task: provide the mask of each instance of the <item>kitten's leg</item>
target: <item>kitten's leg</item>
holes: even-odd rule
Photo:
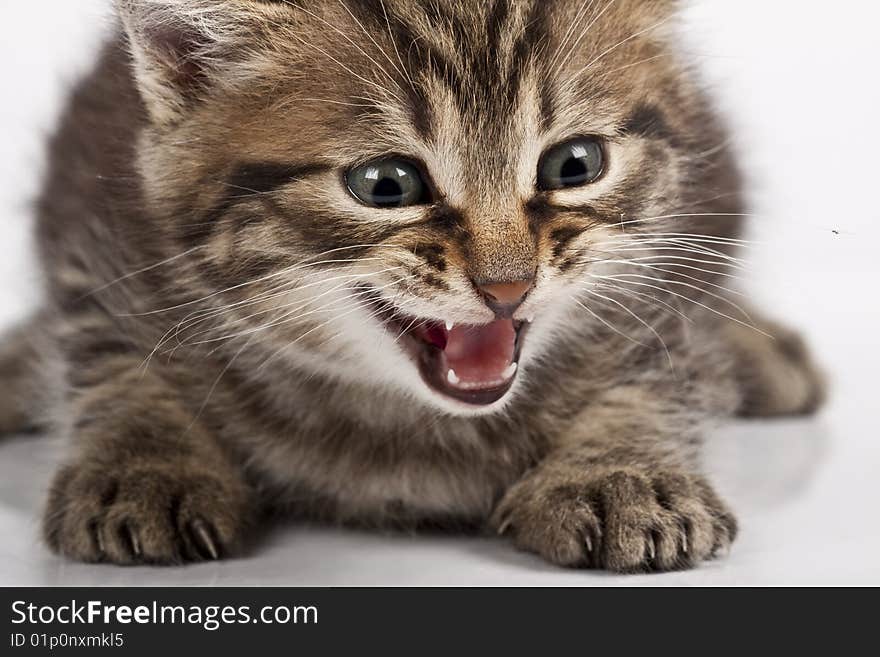
[[[140,367],[143,359],[131,352],[125,342],[101,336],[101,332],[85,332],[68,340],[64,351],[70,356],[70,391],[69,409],[74,456],[55,474],[43,522],[44,537],[51,548],[67,557],[90,562],[105,561],[120,564],[150,563],[168,564],[230,556],[240,549],[252,513],[252,495],[239,468],[181,404],[177,389],[152,368],[145,374]]]
[[[590,406],[562,444],[508,491],[499,504],[490,522],[496,531],[512,536],[517,545],[562,566],[600,568],[623,572],[663,571],[691,567],[726,550],[737,534],[736,520],[696,467],[693,417],[680,406],[634,386],[613,390]]]
[[[826,383],[823,375],[813,361],[809,350],[800,336],[792,330],[775,322],[765,319],[750,309],[750,313],[755,324],[763,333],[748,327],[728,322],[721,327],[736,358],[735,374],[740,385],[742,401],[737,413],[745,417],[765,417],[787,415],[800,415],[813,413],[822,405],[826,396]]]
[[[33,320],[0,336],[0,435],[31,431],[42,427],[45,423],[47,401],[47,390],[42,380],[47,373],[46,369],[51,359],[45,352],[49,347],[48,341],[44,339],[44,328],[41,317],[35,317]]]

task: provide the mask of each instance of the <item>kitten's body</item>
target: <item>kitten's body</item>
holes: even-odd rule
[[[77,90],[52,147],[47,182],[39,207],[39,239],[50,299],[33,330],[2,352],[2,375],[12,390],[29,383],[35,352],[65,373],[49,382],[63,402],[54,404],[52,420],[72,438],[74,453],[54,483],[44,526],[50,546],[74,558],[120,562],[174,562],[236,551],[263,509],[278,508],[333,521],[402,525],[492,525],[556,563],[630,570],[689,566],[727,546],[736,533],[733,519],[699,474],[698,445],[704,421],[737,412],[769,414],[809,412],[821,398],[819,382],[796,339],[769,324],[779,343],[741,325],[723,289],[742,213],[737,177],[720,130],[700,93],[658,41],[639,36],[666,19],[667,3],[629,0],[614,9],[538,2],[318,2],[309,11],[280,2],[122,2],[137,61],[134,78],[124,36],[106,47],[96,70]],[[530,267],[539,273],[519,319],[533,316],[514,390],[485,410],[454,403],[428,388],[373,307],[363,309],[361,282],[385,290],[408,315],[476,325],[492,320],[467,280],[514,280]],[[388,215],[347,206],[333,185],[340,168],[388,152],[421,157],[444,196],[421,215]],[[579,132],[609,134],[617,156],[600,197],[561,211],[550,195],[526,193],[541,150],[536,135],[546,144]],[[650,219],[661,244],[632,243],[668,256],[663,279],[605,279],[645,286],[582,292],[591,263],[628,233],[643,230],[636,217]],[[41,416],[21,395],[3,400],[0,428],[14,431]],[[589,72],[575,88],[543,84],[556,73]],[[230,41],[205,42],[209,23]],[[392,267],[407,279],[382,278]],[[275,296],[283,276],[296,278]],[[682,242],[686,233],[711,241]]]

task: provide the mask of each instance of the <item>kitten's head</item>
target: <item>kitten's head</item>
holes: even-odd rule
[[[682,274],[672,235],[726,235],[731,222],[698,222],[691,215],[719,212],[718,199],[732,197],[717,159],[720,135],[697,89],[668,50],[672,0],[492,0],[326,0],[303,2],[232,0],[119,0],[139,85],[150,119],[141,140],[140,164],[149,198],[168,227],[169,255],[184,252],[214,311],[187,339],[228,341],[263,355],[262,367],[296,366],[406,392],[452,413],[496,411],[515,395],[535,359],[552,352],[557,341],[585,326],[615,327],[608,314],[642,316],[649,298],[663,295],[660,279]],[[666,254],[667,275],[654,262],[636,259]]]

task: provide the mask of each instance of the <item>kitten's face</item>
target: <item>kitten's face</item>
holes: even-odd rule
[[[193,39],[161,35],[167,48],[190,43],[185,66],[173,66],[174,80],[150,59],[149,30],[139,55],[142,88],[155,121],[143,138],[142,163],[150,195],[171,219],[176,252],[192,249],[193,273],[226,307],[208,330],[190,339],[229,341],[269,369],[292,364],[368,384],[395,387],[446,411],[465,414],[497,410],[514,397],[535,358],[551,353],[560,334],[598,320],[596,308],[619,302],[604,288],[625,257],[631,233],[689,231],[683,222],[641,224],[643,219],[690,212],[690,203],[718,192],[696,158],[718,144],[697,94],[667,55],[661,39],[669,15],[666,1],[584,2],[430,2],[377,0],[342,3],[163,2],[174,12],[187,7],[227,7],[217,20],[237,21],[239,42],[218,45],[222,71],[199,63]]]

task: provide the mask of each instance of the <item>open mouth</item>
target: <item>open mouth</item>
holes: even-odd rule
[[[522,340],[528,324],[508,319],[500,319],[485,325],[457,325],[435,322],[425,322],[406,332],[401,339],[406,339],[417,360],[422,377],[429,386],[440,393],[465,403],[480,406],[492,404],[504,397],[516,379]]]
[[[509,319],[499,319],[487,324],[473,325],[402,317],[399,310],[392,310],[384,303],[381,314],[389,331],[394,333],[418,366],[422,378],[430,388],[442,395],[473,406],[490,405],[502,399],[513,386],[519,370],[519,359],[524,337],[530,325],[528,322]]]

